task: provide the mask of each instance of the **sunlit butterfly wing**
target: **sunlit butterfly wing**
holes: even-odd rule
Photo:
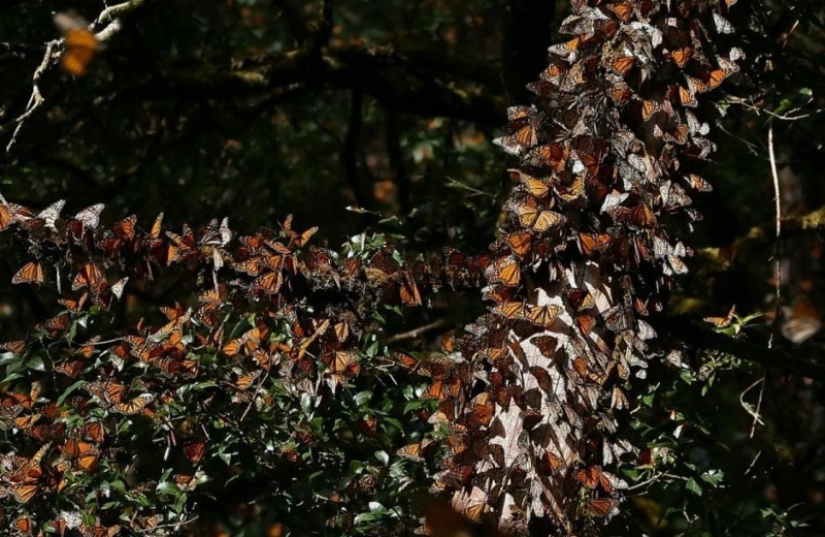
[[[33,283],[40,285],[44,282],[44,272],[42,266],[39,262],[33,261],[26,264],[16,272],[12,279],[12,284]]]

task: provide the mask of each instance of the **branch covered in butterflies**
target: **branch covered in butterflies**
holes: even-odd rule
[[[664,308],[677,276],[689,271],[683,259],[694,254],[684,242],[700,215],[693,205],[695,194],[712,190],[710,183],[697,174],[699,161],[707,160],[716,147],[708,138],[714,111],[704,96],[736,76],[743,53],[729,38],[736,30],[726,16],[736,0],[681,0],[670,2],[643,0],[575,0],[559,31],[571,38],[549,48],[549,64],[528,88],[534,95],[532,105],[508,108],[509,127],[496,143],[520,162],[510,173],[515,184],[505,205],[483,296],[495,303],[491,313],[478,319],[453,346],[458,359],[434,375],[433,391],[441,401],[433,421],[450,429],[454,436],[435,490],[452,492],[453,507],[473,521],[489,520],[499,528],[521,536],[541,527],[545,534],[598,534],[596,519],[608,519],[618,513],[627,484],[609,470],[621,460],[632,459],[636,450],[619,432],[630,407],[629,377],[645,378],[648,363],[666,354],[649,319]]]
[[[100,226],[101,203],[65,216],[61,200],[38,212],[0,198],[0,232],[13,235],[13,247],[30,259],[12,277],[12,284],[57,289],[61,312],[37,325],[27,339],[3,343],[4,365],[40,356],[45,367],[0,385],[0,423],[18,437],[19,454],[4,454],[4,464],[13,470],[0,477],[0,496],[12,496],[20,513],[33,517],[28,507],[54,501],[54,494],[76,479],[100,479],[99,465],[130,475],[133,489],[157,490],[158,475],[125,467],[132,457],[116,458],[117,452],[133,453],[116,423],[136,419],[145,420],[143,443],[159,443],[184,463],[176,467],[175,483],[189,494],[198,490],[198,473],[209,469],[211,480],[221,475],[205,452],[211,437],[227,427],[262,459],[272,458],[271,449],[251,437],[246,429],[280,414],[273,403],[272,386],[283,386],[330,408],[342,386],[358,381],[363,367],[372,365],[359,354],[363,335],[380,333],[376,318],[384,308],[419,307],[441,286],[478,290],[489,262],[486,256],[472,258],[451,250],[428,259],[404,256],[390,246],[345,257],[308,244],[318,228],[297,232],[288,217],[278,231],[267,229],[237,238],[226,220],[210,222],[201,232],[184,225],[180,234],[163,228],[162,214],[144,231],[132,215],[107,228]],[[142,320],[124,336],[113,338],[108,322],[115,303],[135,288],[145,289],[159,284],[170,269],[184,275],[197,299],[189,306],[160,307],[164,322],[155,326]],[[76,518],[91,517],[114,534],[125,526],[132,531],[153,530],[164,520],[163,501],[152,499],[155,507],[108,524],[88,511],[81,516],[75,507],[89,490],[72,487],[60,509]],[[298,452],[293,447],[264,466],[281,477],[298,471]],[[193,428],[187,423],[205,412],[220,418],[218,429]],[[310,433],[288,430],[303,445],[312,442]],[[34,523],[63,527],[73,521],[34,519]],[[396,367],[417,368],[416,359],[392,360]],[[187,420],[169,420],[186,408]],[[90,419],[89,414],[108,416],[105,420]],[[55,400],[65,400],[58,415]],[[294,442],[293,436],[278,441]],[[50,387],[44,398],[43,385]]]

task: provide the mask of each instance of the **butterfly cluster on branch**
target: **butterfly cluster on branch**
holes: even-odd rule
[[[205,467],[215,460],[207,431],[173,419],[187,405],[208,405],[210,410],[221,409],[228,421],[240,422],[251,412],[273,412],[272,386],[282,382],[296,392],[331,405],[341,387],[357,380],[362,371],[361,337],[376,328],[375,317],[381,308],[418,307],[428,303],[439,288],[478,289],[489,266],[489,256],[468,256],[451,249],[439,255],[408,257],[390,246],[348,257],[309,244],[317,228],[297,232],[288,217],[277,230],[264,228],[242,237],[230,229],[228,219],[214,220],[198,231],[185,224],[179,232],[165,229],[162,213],[144,229],[133,215],[107,226],[101,224],[101,203],[68,215],[61,200],[38,212],[0,197],[0,232],[12,238],[12,251],[25,258],[11,279],[13,284],[52,288],[58,294],[57,314],[37,324],[27,339],[0,343],[6,367],[42,361],[42,371],[10,376],[0,387],[0,427],[15,440],[16,451],[5,455],[9,471],[0,476],[0,496],[13,498],[21,527],[78,528],[84,535],[115,534],[122,529],[145,532],[164,520],[164,514],[147,509],[130,512],[128,523],[96,513],[90,525],[89,515],[68,508],[89,490],[82,486],[116,472],[132,472],[133,486],[152,489],[158,476],[134,474],[122,454],[132,449],[122,431],[138,424],[168,438],[166,457],[179,461],[172,478],[183,493],[195,492]],[[189,285],[193,301],[160,307],[152,320],[142,319],[126,333],[112,334],[105,320],[116,315],[134,289],[144,294],[165,278],[180,278],[181,285]],[[45,518],[37,509],[58,499],[68,510],[65,518]],[[297,445],[282,454],[287,464],[300,461]],[[197,406],[186,419],[202,419],[207,407]],[[302,433],[299,445],[312,442],[312,435]]]
[[[492,302],[489,313],[468,327],[468,334],[451,344],[452,365],[434,370],[432,396],[439,400],[435,421],[451,430],[450,450],[434,490],[451,492],[454,507],[472,521],[486,521],[516,535],[550,526],[567,535],[596,528],[596,521],[618,514],[624,482],[607,469],[634,458],[635,448],[622,437],[620,426],[631,402],[625,390],[632,375],[644,379],[647,362],[657,355],[655,333],[644,317],[661,310],[676,276],[688,272],[684,259],[693,253],[683,241],[700,215],[693,206],[693,194],[712,190],[698,169],[716,148],[707,138],[715,111],[710,100],[725,80],[738,74],[743,52],[730,43],[735,30],[727,15],[737,0],[573,0],[571,14],[560,27],[573,38],[549,48],[549,65],[528,88],[535,94],[534,105],[509,108],[505,134],[495,142],[521,163],[509,172],[513,185],[487,272],[486,298]]]

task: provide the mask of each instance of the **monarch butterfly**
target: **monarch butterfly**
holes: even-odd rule
[[[153,239],[159,239],[162,228],[162,224],[164,217],[164,212],[160,212],[156,218],[150,230],[150,237]]]
[[[63,454],[65,459],[73,463],[74,466],[80,470],[89,471],[93,470],[97,464],[99,452],[94,445],[86,442],[68,439],[63,448]]]
[[[525,316],[528,321],[539,326],[546,327],[550,326],[553,322],[564,309],[560,306],[551,304],[539,306],[533,305],[528,306],[526,315]]]
[[[9,488],[15,500],[19,503],[24,504],[30,501],[34,497],[38,490],[38,483],[23,482],[13,483]],[[31,522],[29,522],[28,528],[31,528]]]
[[[679,86],[678,89],[678,95],[680,104],[687,107],[698,107],[698,100],[696,99],[695,92],[690,90],[690,89]]]
[[[258,377],[260,376],[261,372],[260,370],[256,370],[256,371],[245,373],[239,376],[234,383],[235,388],[241,391],[244,391],[250,388]]]
[[[94,381],[85,385],[85,390],[102,401],[110,403],[120,403],[127,391],[127,387],[125,385],[112,381]]]
[[[670,54],[670,57],[678,67],[683,68],[691,58],[693,54],[693,49],[690,47],[684,47],[672,51]]]
[[[251,286],[254,291],[260,291],[269,294],[277,294],[283,282],[283,275],[279,270],[277,272],[269,272],[260,276],[253,281]]]
[[[682,124],[676,127],[674,131],[661,133],[659,130],[660,136],[666,142],[671,142],[681,146],[688,142],[688,125]],[[654,131],[660,128],[656,125]]]
[[[618,304],[603,313],[606,327],[611,331],[618,334],[630,329],[632,325],[632,319],[630,313],[623,304]]]
[[[191,442],[185,445],[183,448],[185,454],[192,464],[198,464],[203,458],[206,452],[206,442],[202,441],[194,441],[196,442]]]
[[[84,423],[78,432],[78,436],[83,439],[94,443],[99,444],[103,442],[105,438],[105,429],[103,423],[100,421],[91,421]]]
[[[563,69],[559,64],[553,63],[545,69],[540,75],[541,80],[552,83],[557,85],[561,76],[563,73]]]
[[[631,211],[631,219],[636,226],[644,228],[645,227],[651,227],[656,221],[655,216],[647,203],[640,201]]]
[[[4,200],[0,200],[0,231],[7,229],[12,222],[12,215],[8,205]]]
[[[500,146],[508,153],[514,155],[519,155],[528,149],[534,146],[538,143],[537,133],[531,122],[528,107],[517,106],[508,108],[507,112],[509,123],[508,130],[508,134],[494,140],[495,144]]]
[[[616,71],[619,75],[624,75],[630,71],[635,64],[635,56],[619,56],[612,61],[611,64],[612,69]]]
[[[90,288],[94,293],[100,290],[101,285],[104,280],[101,272],[95,263],[87,263],[74,277],[72,285],[72,291],[86,287]]]
[[[633,9],[631,3],[618,3],[606,6],[608,10],[613,12],[616,16],[624,22],[628,23],[633,13]]]
[[[611,408],[619,410],[629,407],[629,403],[627,398],[623,390],[619,386],[614,386],[611,397]]]
[[[530,205],[520,205],[515,208],[521,224],[540,233],[546,231],[552,227],[559,226],[566,220],[564,216],[558,213],[551,211],[540,210]]]
[[[633,92],[630,87],[626,84],[622,83],[614,84],[610,91],[612,99],[620,106],[625,104],[632,96]]]
[[[610,246],[612,239],[610,235],[602,233],[598,234],[578,233],[578,244],[582,253],[587,256],[594,252],[600,252],[605,250]]]
[[[0,350],[1,350],[15,354],[21,354],[26,351],[27,346],[27,342],[24,340],[15,340],[17,341],[12,341],[0,343]]]
[[[709,89],[707,85],[704,81],[697,77],[687,76],[688,88],[691,93],[703,93],[708,91]]]
[[[94,230],[98,227],[101,213],[105,207],[103,203],[98,203],[85,208],[78,212],[74,218],[87,228]]]
[[[595,299],[591,293],[584,289],[576,288],[572,288],[567,293],[567,298],[573,308],[578,312],[589,309],[595,306]]]
[[[589,516],[604,518],[612,514],[617,508],[618,504],[618,500],[611,498],[596,498],[589,501],[588,502],[585,507],[585,511]]]
[[[300,234],[296,232],[290,232],[290,246],[302,247],[307,244],[312,236],[319,230],[319,226],[314,226]]]
[[[132,415],[141,411],[150,403],[154,400],[154,395],[146,393],[147,394],[142,394],[125,403],[117,403],[112,406],[112,410],[119,413],[127,415]]]
[[[508,256],[496,260],[488,270],[489,274],[489,281],[496,283],[501,283],[509,287],[515,287],[519,285],[520,281],[520,265],[514,257]]]
[[[726,19],[714,10],[713,15],[714,24],[717,31],[721,34],[731,34],[735,33],[735,29],[733,25]]]
[[[520,301],[510,301],[498,305],[492,310],[496,313],[510,319],[518,318],[522,316],[526,308],[525,303]]]
[[[542,180],[521,172],[518,170],[509,170],[510,174],[512,178],[520,181],[531,195],[537,198],[543,198],[550,192],[550,186]]]
[[[542,335],[534,337],[530,341],[531,344],[538,348],[542,355],[548,358],[552,358],[555,354],[556,349],[558,345],[558,340],[551,336]]]
[[[402,275],[402,281],[399,290],[399,294],[402,304],[409,306],[420,306],[422,302],[419,290],[417,285],[410,274],[405,271]]]
[[[116,237],[121,238],[119,239],[130,241],[134,239],[135,235],[135,228],[137,220],[136,215],[132,215],[116,223],[112,227],[112,231]]]
[[[524,232],[526,233],[519,233],[508,235],[505,240],[509,246],[512,253],[520,258],[525,258],[530,252],[532,248],[532,234]]]
[[[586,315],[578,315],[575,319],[578,326],[584,336],[589,335],[595,325],[595,320],[592,316]]]
[[[540,145],[532,150],[527,154],[527,161],[532,164],[538,167],[545,166],[549,166],[559,173],[565,166],[570,152],[570,146],[563,147],[557,144]]]
[[[598,486],[601,469],[597,464],[586,468],[577,470],[574,474],[575,479],[587,489],[594,489]]]
[[[85,20],[73,13],[59,13],[54,16],[54,21],[58,28],[64,33],[65,49],[61,59],[61,66],[68,73],[75,76],[82,76],[86,74],[89,65],[96,55],[100,47],[100,43],[96,37],[88,28],[88,24]]]
[[[583,175],[579,175],[569,186],[559,189],[558,195],[560,199],[566,202],[572,202],[581,198],[585,191],[585,180]]]
[[[488,427],[494,416],[495,406],[489,393],[485,391],[473,398],[472,403],[472,411],[469,420],[469,427],[476,429],[481,426]]]
[[[551,46],[548,51],[559,56],[570,62],[576,61],[575,60],[579,46],[582,40],[581,37],[575,37],[569,41]]]
[[[56,339],[62,335],[68,328],[70,323],[70,317],[66,314],[62,314],[38,324],[35,327],[36,330],[43,332],[51,339]]]
[[[438,477],[439,484],[452,488],[459,488],[468,483],[474,472],[473,466],[468,464],[463,464],[454,467],[441,473]]]
[[[422,441],[406,445],[396,451],[396,455],[417,461],[422,461],[422,456],[428,447],[434,443],[430,440],[424,440]]]
[[[713,325],[717,328],[724,328],[730,325],[735,317],[736,311],[736,307],[737,306],[733,305],[725,317],[706,317],[702,320]]]
[[[357,360],[358,358],[356,353],[347,351],[336,351],[325,357],[324,361],[330,371],[334,373],[354,372],[357,368]]]
[[[45,226],[52,229],[55,229],[55,224],[58,218],[60,218],[60,214],[65,204],[65,200],[58,200],[47,207],[37,215],[37,219],[42,220]]]
[[[640,108],[643,121],[647,121],[653,114],[659,110],[658,104],[654,101],[650,100],[642,100]]]
[[[463,490],[458,494],[454,495],[452,501],[452,505],[455,511],[467,518],[470,522],[478,524],[482,522],[482,518],[487,509],[487,495],[483,490],[478,487],[473,487],[470,492]],[[467,534],[462,532],[454,535]]]
[[[29,535],[33,534],[34,529],[34,525],[31,519],[27,517],[20,517],[14,521],[13,525],[16,530],[24,535]]]
[[[30,283],[34,283],[39,285],[43,283],[45,278],[42,266],[39,262],[31,261],[26,264],[20,269],[15,274],[12,279],[12,284]]]

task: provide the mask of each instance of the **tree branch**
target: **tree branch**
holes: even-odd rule
[[[770,349],[743,339],[736,339],[714,331],[708,327],[692,322],[683,316],[654,320],[655,327],[662,334],[670,334],[685,342],[692,347],[716,350],[738,357],[738,358],[781,370],[791,374],[825,381],[825,364],[810,360],[810,356],[822,356],[822,349],[818,348],[812,353],[812,346],[786,347],[777,347]]]
[[[318,56],[307,50],[291,51],[273,59],[269,65],[255,70],[216,72],[207,68],[194,72],[168,72],[160,79],[154,79],[127,91],[130,99],[158,99],[178,96],[197,99],[241,97],[271,91],[277,88],[298,84],[320,87],[327,86],[359,91],[400,112],[425,117],[450,117],[498,127],[504,121],[502,96],[473,80],[455,81],[462,72],[442,72],[434,66],[421,64],[421,59],[414,53],[410,55],[390,48],[352,46],[325,50]],[[443,59],[438,67],[445,67]]]

